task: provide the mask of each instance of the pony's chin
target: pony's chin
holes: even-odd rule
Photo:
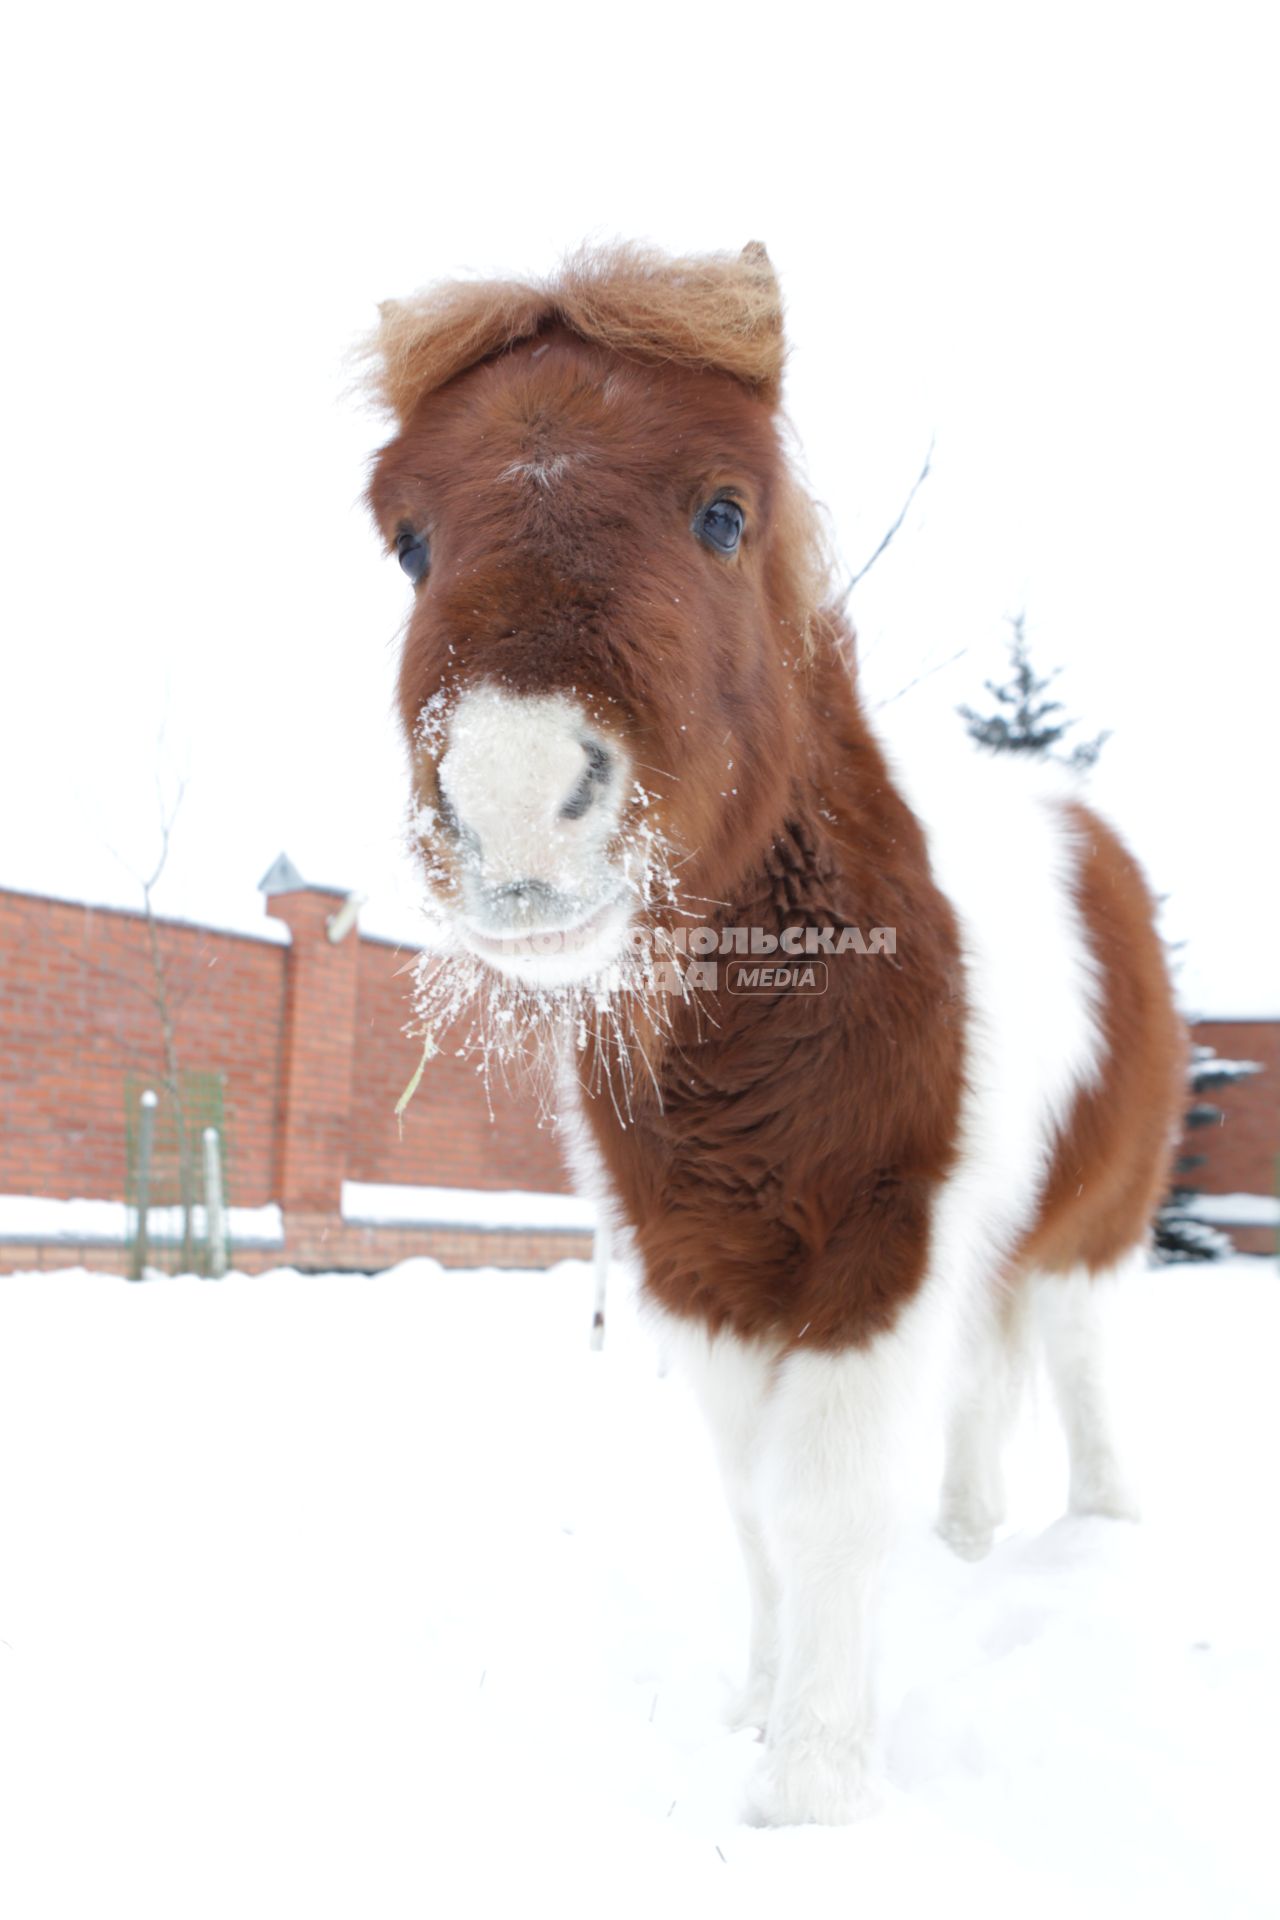
[[[464,948],[498,974],[529,989],[550,992],[578,986],[603,985],[623,958],[629,914],[626,904],[616,901],[605,904],[587,919],[570,928],[497,935],[480,931],[464,921],[457,923],[457,933]]]

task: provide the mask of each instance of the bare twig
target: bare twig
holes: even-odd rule
[[[922,684],[935,675],[962,659],[968,652],[968,647],[962,647],[949,657],[925,669],[913,679],[876,704],[875,711],[879,712]]]
[[[869,572],[888,547],[902,526],[917,494],[930,472],[935,443],[935,439],[931,438],[923,465],[909,491],[898,515],[866,562],[854,573],[845,590],[846,599]]]
[[[172,805],[166,810],[161,783],[157,777],[161,840],[158,858],[150,876],[141,881],[143,904],[154,990],[153,998],[161,1031],[165,1081],[176,1123],[180,1199],[183,1223],[182,1267],[189,1270],[193,1262],[193,1206],[195,1194],[195,1171],[192,1163],[177,1044],[173,1000],[153,903],[153,892],[163,874],[167,862],[173,828],[185,794],[185,780],[180,780]]]

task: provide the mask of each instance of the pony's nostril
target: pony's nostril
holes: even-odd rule
[[[560,818],[575,821],[587,812],[612,775],[612,757],[608,748],[598,741],[588,738],[581,742],[587,763],[582,775],[572,794],[560,809]]]
[[[453,805],[441,782],[438,787],[438,804],[436,810],[441,823],[446,832],[456,839],[461,838],[461,827]]]

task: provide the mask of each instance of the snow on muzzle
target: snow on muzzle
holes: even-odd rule
[[[564,695],[517,695],[484,684],[463,694],[451,713],[437,778],[458,838],[460,881],[458,928],[468,947],[506,973],[547,982],[577,978],[613,957],[626,926],[625,876],[608,854],[621,820],[630,775],[623,750],[597,727],[578,703]]]

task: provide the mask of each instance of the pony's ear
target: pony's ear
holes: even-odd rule
[[[780,375],[783,349],[783,302],[779,281],[765,244],[754,239],[747,243],[740,255],[740,265],[747,271],[755,291],[754,316],[760,329],[776,338],[779,354],[777,379]]]
[[[462,282],[447,283],[408,300],[389,300],[379,304],[379,324],[362,348],[368,385],[381,403],[403,426],[421,400],[467,368],[508,345],[537,331],[548,303],[538,289],[518,282]]]
[[[751,240],[743,248],[740,255],[740,261],[758,278],[772,288],[780,305],[781,297],[776,274],[765,244],[761,241]]]

